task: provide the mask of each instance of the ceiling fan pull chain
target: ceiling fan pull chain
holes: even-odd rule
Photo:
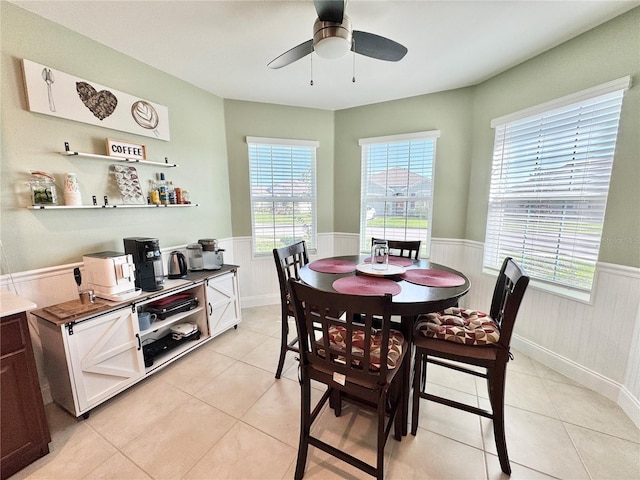
[[[354,48],[353,55],[353,70],[352,83],[354,83],[356,82],[355,73],[355,69],[356,57],[355,50]],[[355,40],[354,42],[354,47],[355,45]]]
[[[310,82],[310,86],[312,86],[314,85],[313,78],[313,52],[310,56],[310,74],[311,78]]]

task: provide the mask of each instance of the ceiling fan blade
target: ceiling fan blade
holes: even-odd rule
[[[300,59],[313,52],[313,40],[309,40],[293,48],[282,54],[270,62],[268,65],[269,68],[276,69],[283,67],[292,63]]]
[[[343,21],[345,5],[345,0],[314,0],[314,4],[319,20],[341,24]]]
[[[354,44],[352,50],[359,54],[378,59],[388,61],[399,61],[405,56],[408,50],[402,45],[394,41],[384,37],[366,32],[360,31],[353,31],[353,36]]]

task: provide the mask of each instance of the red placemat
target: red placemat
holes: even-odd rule
[[[414,261],[411,259],[405,257],[393,256],[389,256],[389,263],[392,264],[400,266],[405,267],[413,265]],[[366,263],[370,263],[371,261],[371,257],[367,257],[364,261]]]
[[[436,287],[453,287],[462,285],[465,283],[465,279],[458,275],[450,272],[430,269],[409,269],[400,277],[405,280],[412,283],[425,286]]]
[[[351,261],[334,259],[322,259],[310,263],[309,266],[310,269],[323,273],[350,273],[356,271],[356,263]]]
[[[333,282],[333,287],[337,292],[346,294],[369,295],[383,295],[388,292],[396,296],[401,290],[400,285],[392,280],[388,279],[364,276],[352,276],[341,278]]]

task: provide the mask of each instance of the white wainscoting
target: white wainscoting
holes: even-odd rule
[[[270,253],[264,256],[254,257],[252,251],[252,237],[236,237],[234,241],[234,264],[239,265],[238,276],[242,307],[253,307],[265,305],[276,304],[280,302],[279,285],[273,255]],[[357,234],[355,242],[356,249],[348,251],[346,246],[338,250],[334,250],[334,237],[340,236],[331,234],[318,234],[316,253],[310,254],[310,261],[321,258],[337,255],[345,255],[357,253]],[[349,244],[350,238],[337,243]]]
[[[608,264],[598,264],[592,304],[587,304],[532,287],[528,290],[520,310],[513,338],[513,347],[535,360],[600,393],[618,403],[635,423],[640,426],[640,269]],[[238,265],[241,305],[247,307],[279,303],[279,287],[272,255],[253,258],[250,236],[220,240],[220,246],[225,249],[225,262]],[[461,305],[488,310],[496,277],[482,273],[483,243],[456,239],[432,238],[431,261],[463,271],[471,280],[471,291],[461,300]],[[77,292],[72,273],[73,268],[83,264],[71,264],[35,271],[17,273],[0,277],[0,288],[12,291],[36,303],[39,308],[76,298]],[[359,239],[357,234],[332,233],[318,235],[317,253],[311,255],[311,259],[359,253]],[[30,324],[37,364],[45,402],[51,401],[47,380],[42,373],[42,356],[37,326],[31,319]],[[185,247],[162,248],[164,252]]]
[[[640,269],[604,263],[598,263],[592,303],[588,304],[530,286],[527,291],[520,309],[512,341],[513,347],[537,361],[594,390],[619,404],[640,429]],[[488,310],[496,278],[482,272],[483,243],[462,240],[433,239],[431,261],[453,267],[464,272],[471,279],[471,290],[461,304]]]

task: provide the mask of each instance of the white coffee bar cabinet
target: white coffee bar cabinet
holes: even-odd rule
[[[220,270],[191,272],[184,279],[166,280],[162,291],[144,292],[139,296],[119,303],[98,298],[95,304],[83,306],[77,302],[68,302],[32,312],[38,320],[46,371],[54,401],[74,415],[87,417],[93,408],[204,344],[232,327],[237,327],[241,320],[238,290],[237,265],[224,265]],[[151,312],[157,315],[153,323],[140,325],[138,313]],[[188,306],[172,309],[176,304],[184,306],[184,302],[190,302]],[[72,308],[74,304],[77,309],[75,313]]]

